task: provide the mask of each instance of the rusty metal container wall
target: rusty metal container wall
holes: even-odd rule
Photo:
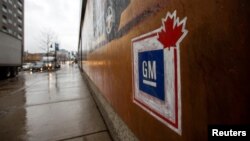
[[[82,20],[80,39],[81,64],[82,68],[99,89],[118,114],[140,140],[169,140],[184,141],[207,140],[208,125],[217,124],[249,124],[249,85],[249,44],[247,40],[249,36],[248,21],[249,11],[247,5],[250,3],[246,0],[213,0],[209,1],[191,0],[127,0],[123,1],[101,0],[88,0],[86,8],[83,8],[84,17]],[[133,102],[133,70],[132,47],[132,39],[161,27],[163,18],[165,18],[167,13],[175,11],[180,19],[187,17],[186,26],[188,33],[180,44],[181,108],[181,120],[182,131],[179,135]],[[115,11],[115,23],[111,29],[107,30],[109,23],[105,23],[109,15],[105,13],[111,6],[110,12]]]

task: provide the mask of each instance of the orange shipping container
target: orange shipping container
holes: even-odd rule
[[[209,125],[234,125],[249,124],[249,80],[249,44],[246,40],[249,36],[248,21],[249,10],[246,6],[250,3],[246,0],[213,0],[209,1],[191,0],[108,0],[88,0],[83,2],[79,40],[79,65],[88,79],[106,100],[122,120],[139,140],[159,141],[163,140],[190,141],[207,140]]]

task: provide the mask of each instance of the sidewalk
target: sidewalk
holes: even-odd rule
[[[8,85],[0,86],[0,95],[2,90],[6,90],[5,87],[7,87],[10,94],[0,96],[0,140],[39,140],[44,141],[65,140],[76,141],[80,140],[97,141],[101,140],[104,141],[109,141],[111,140],[106,127],[93,99],[90,94],[86,85],[76,65],[74,66],[64,65],[59,71],[48,73],[47,72],[30,74],[25,72],[18,80],[12,82],[8,82]],[[9,86],[15,86],[13,88]]]

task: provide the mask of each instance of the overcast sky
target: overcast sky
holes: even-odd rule
[[[41,44],[39,40],[40,35],[43,30],[52,30],[57,36],[60,46],[58,47],[71,51],[76,51],[77,49],[79,29],[80,11],[80,0],[25,0],[25,45],[24,50],[32,53],[37,52],[45,52],[41,48],[39,44]]]

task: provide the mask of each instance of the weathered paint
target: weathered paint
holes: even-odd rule
[[[179,141],[188,140],[192,141],[197,140],[207,140],[207,126],[211,124],[245,124],[249,123],[250,116],[248,108],[250,106],[248,101],[249,97],[249,54],[249,44],[247,40],[249,36],[248,19],[249,11],[247,7],[249,2],[246,0],[234,1],[236,0],[213,0],[209,1],[191,0],[160,0],[156,1],[148,0],[132,0],[125,4],[120,16],[119,27],[113,35],[108,37],[103,33],[96,37],[93,36],[93,10],[104,13],[103,8],[95,9],[91,0],[89,0],[83,12],[81,28],[80,41],[81,67],[95,84],[110,103],[117,113],[140,140],[175,140]],[[179,19],[188,18],[186,27],[188,30],[188,34],[181,44],[179,52],[181,84],[181,120],[182,134],[178,134],[137,105],[133,103],[133,92],[132,47],[131,40],[134,38],[159,28],[162,24],[161,20],[169,12],[173,13],[176,9]],[[106,1],[96,0],[104,5]],[[106,30],[100,28],[101,32]]]

